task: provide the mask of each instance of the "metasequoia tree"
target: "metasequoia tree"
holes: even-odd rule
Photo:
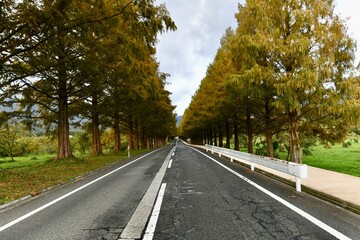
[[[289,134],[290,155],[293,162],[302,163],[302,154],[300,140],[300,136],[315,136],[325,143],[340,141],[346,136],[348,129],[359,121],[359,77],[354,65],[355,42],[348,36],[345,22],[334,14],[334,4],[332,0],[321,1],[307,0],[274,0],[270,1],[260,0],[248,0],[245,5],[239,5],[239,12],[236,16],[238,25],[235,35],[229,42],[230,54],[217,55],[222,59],[215,59],[202,83],[192,99],[190,106],[185,112],[180,128],[184,134],[199,139],[203,130],[210,124],[214,124],[217,115],[207,113],[215,108],[221,101],[211,96],[216,94],[211,90],[223,75],[227,80],[225,84],[228,96],[223,103],[232,103],[230,108],[233,116],[225,114],[227,121],[232,120],[235,135],[239,132],[245,132],[248,136],[248,151],[252,152],[252,135],[264,134],[266,138],[268,156],[273,156],[272,134],[286,130]],[[218,68],[218,62],[232,60],[233,69]],[[209,79],[217,79],[214,83]],[[206,104],[205,99],[210,100]],[[238,141],[235,136],[236,145]]]
[[[233,32],[229,27],[220,42],[221,43],[214,60],[212,64],[210,64],[198,90],[193,97],[190,105],[184,115],[180,126],[181,134],[189,134],[196,143],[204,142],[212,144],[214,140],[215,145],[218,139],[219,145],[222,146],[223,138],[223,128],[226,128],[229,117],[232,118],[233,110],[231,107],[231,102],[225,88],[227,78],[233,71],[233,67],[231,59],[231,53],[229,47],[229,42],[233,35]],[[230,147],[230,132],[226,130],[226,146]]]
[[[103,73],[100,68],[105,66],[116,65],[116,61],[123,65],[126,59],[112,58],[108,52],[110,45],[114,48],[120,45],[125,49],[132,47],[133,37],[139,44],[146,45],[149,52],[154,53],[154,45],[157,33],[176,28],[164,5],[154,6],[154,0],[136,1],[117,1],[113,3],[106,1],[68,1],[62,0],[50,1],[24,1],[20,2],[10,1],[8,5],[1,5],[1,18],[9,19],[1,30],[1,69],[2,105],[20,103],[23,117],[43,119],[48,125],[56,126],[58,141],[57,159],[73,157],[70,147],[69,128],[71,117],[82,113],[75,104],[86,100],[91,101],[94,130],[98,129],[98,99],[103,97],[101,93],[105,92],[104,84],[114,77]],[[101,153],[99,137],[94,141],[95,153]]]
[[[266,74],[262,70],[262,74],[276,90],[274,106],[282,109],[287,117],[289,133],[291,159],[298,163],[302,163],[302,154],[299,134],[302,126],[307,125],[308,129],[311,124],[314,130],[326,129],[327,134],[334,136],[338,140],[345,136],[346,130],[339,134],[334,131],[338,125],[348,126],[349,115],[345,110],[352,100],[350,89],[353,85],[354,79],[351,75],[353,68],[355,42],[347,35],[345,23],[333,13],[334,5],[332,0],[320,1],[295,1],[291,0],[283,1],[248,0],[244,6],[240,6],[238,15],[239,27],[247,29],[247,33],[242,36],[245,47],[254,53],[256,58],[253,65],[246,71],[255,71],[260,68],[266,68]]]
[[[234,103],[230,98],[230,96],[226,89],[227,81],[229,77],[235,70],[235,68],[232,59],[232,54],[231,50],[230,45],[234,37],[234,33],[232,29],[228,28],[223,36],[220,41],[220,48],[219,48],[212,64],[208,67],[207,75],[211,81],[211,92],[208,93],[212,99],[214,107],[208,109],[214,113],[214,128],[218,129],[219,139],[219,146],[222,147],[223,143],[223,132],[225,128],[226,145],[229,149],[230,145],[230,131],[226,130],[228,126],[229,119],[233,118],[234,108],[233,109]],[[237,148],[239,144],[235,144]]]

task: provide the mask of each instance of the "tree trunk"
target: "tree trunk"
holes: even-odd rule
[[[141,133],[142,131],[141,135],[142,133],[141,138],[141,147],[142,149],[146,149],[147,148],[146,143],[146,137],[145,130],[146,132],[145,127],[142,127],[142,130]]]
[[[92,102],[92,152],[94,155],[98,155],[102,154],[101,138],[100,129],[100,122],[99,118],[98,105],[97,94],[95,93],[93,93]]]
[[[96,112],[95,112],[92,117],[92,152],[94,155],[98,155],[102,154],[101,137],[99,126],[99,114]]]
[[[58,100],[58,130],[57,128],[58,146],[57,159],[70,158],[74,157],[71,151],[70,142],[69,132],[68,109],[68,100],[67,77],[67,68],[65,60],[67,56],[65,50],[64,38],[64,34],[60,32],[57,36],[58,62],[59,63],[57,68],[58,92],[59,97]],[[64,9],[58,9],[60,14],[63,15],[64,13]]]
[[[68,113],[68,100],[66,80],[66,66],[62,63],[58,68],[58,77],[59,85],[58,89],[59,93],[59,97],[58,102],[59,106],[58,113],[58,127],[57,131],[58,139],[58,146],[57,159],[69,158],[73,157],[70,146],[69,128]]]
[[[248,136],[248,144],[247,142],[248,153],[253,154],[254,154],[253,141],[253,135],[251,134],[249,135]]]
[[[219,147],[223,147],[223,135],[222,131],[221,124],[218,125],[219,133]]]
[[[290,146],[290,156],[292,161],[296,163],[302,164],[302,152],[300,143],[299,132],[298,112],[296,110],[292,110],[294,111],[289,112],[289,126]]]
[[[274,153],[273,141],[272,136],[272,131],[268,129],[266,129],[266,137],[267,151],[267,155],[268,157],[272,157],[273,158],[275,156]]]
[[[265,131],[267,147],[267,156],[270,157],[274,157],[273,139],[272,138],[273,134],[272,133],[271,118],[271,114],[270,107],[268,102],[266,102],[265,107]]]
[[[139,145],[140,147],[139,138],[139,124],[137,120],[135,123],[135,149],[139,149],[140,148]]]
[[[217,134],[216,129],[215,127],[213,131],[215,132],[213,132],[214,146],[218,146],[217,138]]]
[[[121,143],[120,126],[120,117],[118,112],[117,111],[114,115],[114,122],[113,126],[114,134],[114,151],[117,152],[121,151]]]
[[[252,153],[254,153],[253,144],[253,133],[251,119],[251,115],[249,111],[247,111],[246,121],[247,125],[247,136],[248,140],[247,143],[248,153],[254,154]]]
[[[234,145],[235,143],[234,150],[235,150],[239,151],[240,149],[239,142],[238,129],[238,125],[236,117],[234,119]]]
[[[226,120],[226,148],[230,149],[230,131],[229,120]]]
[[[70,146],[69,128],[68,117],[68,110],[67,99],[61,99],[60,97],[59,102],[58,125],[58,146],[57,159],[70,158],[74,157],[73,156]]]
[[[134,149],[133,135],[133,123],[131,118],[128,124],[128,146],[129,146],[131,150]]]

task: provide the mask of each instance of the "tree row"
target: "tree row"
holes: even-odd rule
[[[176,28],[164,5],[155,6],[154,0],[119,0],[115,1],[101,0],[97,1],[87,0],[25,0],[21,1],[6,1],[0,5],[0,51],[0,103],[3,107],[1,114],[1,123],[13,118],[24,121],[30,127],[38,126],[45,127],[48,133],[53,133],[58,139],[57,159],[72,157],[69,132],[70,126],[86,126],[92,137],[92,152],[97,155],[102,153],[100,128],[113,128],[115,152],[121,149],[120,135],[123,131],[124,125],[127,130],[128,140],[130,148],[145,148],[161,144],[168,135],[172,135],[175,128],[175,118],[169,92],[165,90],[166,74],[159,72],[159,67],[154,56],[157,34]]]
[[[264,136],[267,156],[274,157],[274,136],[282,135],[287,140],[291,160],[302,164],[302,144],[309,140],[327,144],[344,140],[350,128],[359,124],[360,108],[360,82],[358,70],[355,66],[355,56],[356,44],[347,32],[346,22],[334,13],[334,2],[330,0],[325,1],[305,0],[295,1],[291,0],[281,1],[249,0],[243,5],[239,5],[239,11],[236,15],[238,25],[236,30],[228,29],[221,40],[221,45],[213,61],[208,67],[207,72],[184,115],[180,127],[180,134],[200,144],[209,143],[222,146],[225,138],[225,146],[229,148],[231,139],[233,139],[235,149],[239,150],[239,133],[247,137],[247,149],[250,154],[254,152],[254,136]]]

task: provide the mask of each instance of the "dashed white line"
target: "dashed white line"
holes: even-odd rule
[[[168,169],[170,169],[172,165],[173,159],[170,159],[169,166],[168,164]]]
[[[305,218],[337,238],[343,240],[351,240],[350,238],[333,228],[314,217],[302,210],[290,203],[264,188],[247,178],[228,167],[217,161],[213,158],[207,155],[196,149],[192,148],[194,150],[205,156],[219,165],[240,178],[247,182],[256,188],[260,190],[266,194],[284,205]]]
[[[155,232],[156,226],[160,212],[161,207],[163,199],[165,193],[166,183],[163,183],[161,186],[156,202],[150,219],[144,235],[143,240],[152,240]]]
[[[142,199],[120,236],[120,239],[140,239],[143,232],[146,226],[147,221],[151,214],[151,210],[152,210],[158,193],[161,186],[162,180],[165,174],[169,161],[171,157],[171,151],[170,151],[163,164],[151,183]]]

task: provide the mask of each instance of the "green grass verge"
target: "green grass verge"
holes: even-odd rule
[[[322,145],[315,146],[310,148],[311,155],[303,155],[303,163],[311,166],[329,170],[360,177],[360,143],[353,142],[350,147],[343,147],[342,144],[335,144],[330,148],[326,148]],[[281,159],[286,159],[287,153],[281,152],[279,154]]]
[[[360,143],[352,143],[352,145],[346,148],[339,144],[333,146],[329,149],[327,149],[322,146],[318,146],[311,148],[312,155],[303,155],[303,162],[311,166],[325,169],[347,174],[360,177]]]
[[[29,167],[35,165],[43,164],[50,159],[54,158],[54,155],[48,154],[38,154],[40,155],[30,156],[15,157],[13,162],[10,158],[6,158],[0,159],[0,169],[11,169],[25,167]]]
[[[311,155],[307,155],[303,154],[303,163],[311,166],[342,173],[355,176],[360,177],[360,143],[355,141],[351,141],[351,146],[345,147],[341,144],[336,144],[330,147],[331,148],[326,148],[322,145],[318,145],[310,148]],[[277,152],[279,158],[285,160],[287,156],[287,152]],[[241,148],[241,152],[247,152],[247,148]]]
[[[36,156],[36,159],[32,157],[28,157],[16,158],[14,162],[4,159],[0,159],[0,205],[28,195],[38,195],[43,190],[58,184],[62,184],[72,180],[79,176],[81,176],[115,162],[123,160],[127,158],[127,152],[122,152],[118,153],[114,153],[98,156],[93,156],[89,155],[85,156],[81,156],[74,159],[55,160],[53,156],[49,155]],[[149,151],[147,150],[134,150],[130,153],[134,156]]]

